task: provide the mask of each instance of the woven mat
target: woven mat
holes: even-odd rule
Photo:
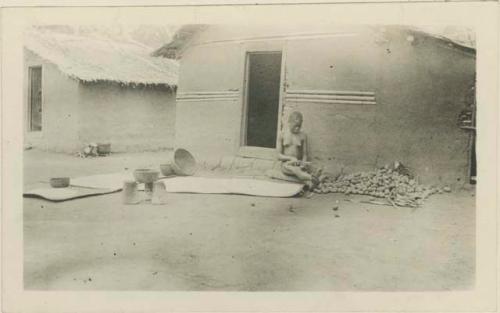
[[[303,188],[302,184],[297,183],[270,181],[258,179],[244,178],[218,178],[196,177],[173,177],[160,179],[165,185],[167,192],[176,193],[226,194],[236,194],[269,197],[292,197],[300,193]],[[76,178],[72,178],[70,182],[71,186],[66,188],[55,188],[47,187],[34,189],[24,193],[23,196],[28,197],[35,197],[57,202],[92,196],[107,194],[120,191],[125,180],[133,180],[133,176],[132,172],[122,172],[118,173],[94,175]],[[144,185],[139,183],[138,189],[143,191]]]
[[[303,188],[302,184],[282,182],[276,182],[257,179],[235,178],[216,178],[194,177],[175,177],[171,178],[162,179],[165,185],[167,192],[176,193],[192,193],[215,194],[236,194],[257,196],[270,197],[292,197],[300,193]]]

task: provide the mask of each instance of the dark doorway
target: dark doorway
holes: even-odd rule
[[[263,52],[261,53],[249,53],[247,73],[248,76],[246,134],[245,143],[249,146],[272,148],[276,148],[280,92],[280,85],[282,56],[281,52]]]
[[[29,67],[29,81],[30,86],[29,88],[30,92],[29,97],[29,131],[42,131],[42,67]]]

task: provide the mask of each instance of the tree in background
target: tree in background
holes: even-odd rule
[[[133,42],[137,44],[145,46],[153,50],[157,49],[166,43],[170,41],[177,30],[181,26],[177,25],[122,25],[118,24],[113,26],[103,25],[80,25],[76,26],[72,25],[43,25],[34,26],[37,31],[46,32],[52,32],[72,35],[76,35],[94,38],[107,39],[118,41]]]

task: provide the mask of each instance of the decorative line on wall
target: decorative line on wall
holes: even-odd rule
[[[209,101],[232,100],[237,100],[240,96],[240,91],[208,91],[204,92],[194,91],[189,91],[187,92],[179,92],[177,95],[177,101]]]
[[[341,104],[368,105],[376,105],[375,93],[366,91],[346,91],[324,90],[287,90],[286,93],[285,98],[287,102],[313,102],[318,103]]]

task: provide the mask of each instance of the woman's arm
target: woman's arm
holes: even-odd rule
[[[281,161],[297,161],[297,158],[296,158],[292,156],[288,156],[280,153],[278,156],[278,159]]]
[[[302,143],[302,162],[307,162],[308,160],[308,149],[307,144],[308,146],[307,137],[304,133],[304,135]]]

